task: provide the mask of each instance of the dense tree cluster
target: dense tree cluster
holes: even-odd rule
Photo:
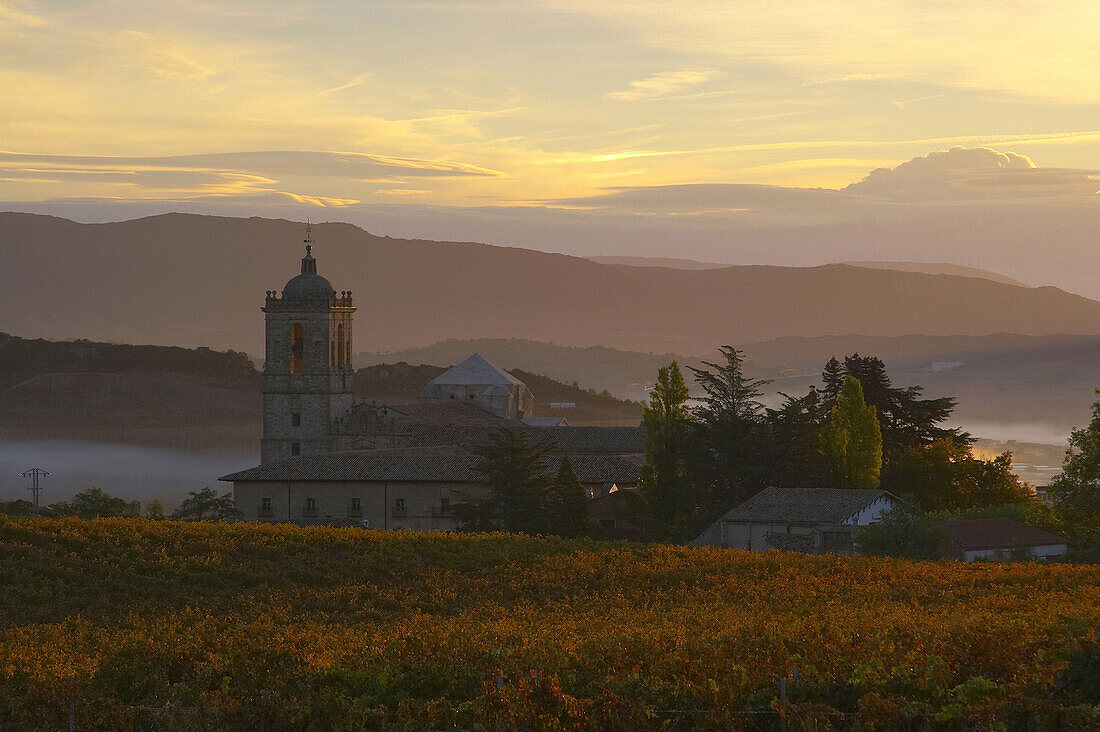
[[[241,514],[236,510],[232,494],[226,493],[219,495],[209,487],[189,493],[189,497],[181,503],[177,510],[167,517],[162,503],[157,498],[145,503],[144,512],[141,502],[136,500],[130,501],[114,496],[97,487],[92,487],[75,495],[70,502],[61,501],[40,507],[39,515],[56,518],[73,516],[86,519],[123,517],[136,518],[186,520],[226,521],[240,518]],[[0,514],[12,516],[33,515],[33,504],[25,499],[0,503]]]
[[[590,515],[586,493],[569,459],[550,455],[550,445],[530,441],[526,431],[504,427],[493,434],[489,443],[474,449],[479,458],[477,467],[483,494],[463,496],[456,510],[456,517],[461,528],[468,531],[499,531],[534,534],[544,533],[565,536],[581,536],[594,534],[598,527]]]
[[[1053,479],[1048,489],[1056,519],[1062,532],[1070,538],[1072,547],[1079,558],[1091,562],[1100,562],[1100,399],[1092,405],[1092,418],[1088,427],[1072,431],[1062,472]]]
[[[921,511],[955,511],[984,506],[1033,502],[1032,492],[1011,471],[1011,456],[1007,453],[989,461],[973,456],[970,435],[944,425],[955,407],[953,398],[924,398],[922,386],[894,387],[881,359],[854,354],[843,359],[831,358],[823,368],[821,388],[811,387],[806,394],[785,397],[776,409],[765,408],[758,399],[767,382],[745,376],[741,352],[729,345],[721,349],[723,360],[690,370],[703,395],[691,408],[688,388],[676,361],[661,369],[643,420],[647,429],[646,461],[641,488],[652,532],[668,540],[690,539],[718,516],[767,486],[794,487],[882,488],[893,492]]]

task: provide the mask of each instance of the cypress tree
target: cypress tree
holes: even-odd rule
[[[821,451],[828,462],[836,487],[863,488],[874,488],[878,486],[882,463],[882,436],[874,406],[867,405],[864,400],[862,386],[856,378],[847,376],[821,435]]]

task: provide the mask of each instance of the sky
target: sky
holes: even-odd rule
[[[803,264],[842,258],[940,260],[1027,272],[1021,243],[1010,253],[952,236],[953,245],[923,251],[917,238],[891,246],[882,235],[849,250],[817,242],[816,231],[842,223],[1002,219],[1026,208],[1039,228],[1067,213],[1078,228],[1095,222],[1100,175],[1100,4],[1092,0],[972,0],[963,4],[938,0],[703,0],[610,2],[571,0],[356,0],[327,2],[172,0],[0,0],[0,93],[8,101],[0,118],[0,208],[55,213],[83,220],[108,220],[172,210],[353,221],[381,234],[475,239],[575,253],[633,254]],[[745,246],[715,237],[714,229],[750,231],[812,226],[799,244]],[[1084,292],[1084,277],[1042,270],[1032,278]]]

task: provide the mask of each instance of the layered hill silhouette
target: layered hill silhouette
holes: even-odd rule
[[[746,375],[770,380],[766,402],[778,404],[777,392],[800,394],[812,384],[821,385],[820,372],[827,359],[856,353],[881,357],[896,385],[922,385],[930,396],[956,396],[955,423],[1002,440],[1015,439],[1037,442],[1062,442],[1071,429],[1087,423],[1095,389],[1100,386],[1100,336],[995,334],[986,336],[866,336],[858,335],[780,338],[762,342],[733,344],[744,351]],[[575,348],[518,339],[481,339],[464,341],[451,339],[429,346],[388,353],[360,353],[357,361],[366,364],[407,362],[439,365],[453,363],[460,354],[477,351],[506,368],[532,370],[566,382],[574,380],[621,397],[643,398],[645,384],[654,382],[658,368],[676,358],[683,367],[700,366],[702,360],[721,360],[716,352],[700,356],[617,351],[603,347]],[[689,384],[698,392],[685,368]]]
[[[1050,287],[1027,288],[976,278],[831,265],[808,268],[741,266],[696,271],[600,264],[582,258],[479,244],[396,239],[375,236],[349,224],[320,224],[312,233],[320,270],[338,290],[353,290],[358,308],[355,350],[385,351],[430,344],[446,338],[519,337],[571,346],[602,346],[639,351],[706,353],[723,343],[745,343],[786,336],[871,335],[1100,334],[1100,303]],[[170,214],[111,224],[83,224],[41,215],[0,213],[0,329],[22,335],[242,349],[257,355],[262,349],[264,291],[278,289],[298,270],[304,226],[293,221]]]
[[[185,451],[252,450],[258,447],[261,429],[261,374],[244,353],[145,345],[118,345],[85,340],[69,341],[27,340],[0,332],[0,441],[65,440],[159,447]],[[577,424],[637,424],[641,417],[641,405],[525,371],[511,371],[528,385],[536,397],[536,416],[562,416]],[[455,362],[440,366],[399,364],[358,369],[354,383],[358,398],[386,402],[415,402],[423,386]],[[550,402],[572,402],[576,407],[558,411],[549,409]]]

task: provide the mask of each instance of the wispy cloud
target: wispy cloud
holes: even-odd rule
[[[330,88],[324,90],[313,95],[312,99],[316,99],[338,92],[342,91],[362,85],[368,79],[373,75],[368,72],[364,72],[357,75],[347,82],[343,84]]]
[[[936,94],[900,101],[894,101],[893,105],[899,109],[904,109],[912,104],[916,104],[921,102],[930,101],[943,98],[945,94]]]
[[[694,86],[712,81],[722,76],[722,72],[711,69],[680,69],[682,70],[660,72],[647,78],[630,82],[629,89],[605,94],[607,98],[623,101],[650,101],[664,98]]]

